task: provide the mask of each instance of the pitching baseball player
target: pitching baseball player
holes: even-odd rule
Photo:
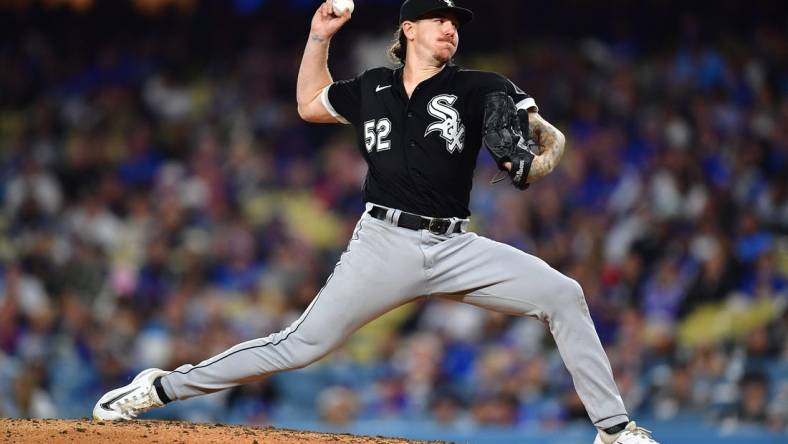
[[[451,0],[407,0],[401,6],[399,38],[391,52],[403,65],[397,69],[379,68],[366,71],[354,79],[333,82],[326,64],[331,37],[352,17],[349,11],[338,17],[327,0],[315,13],[298,75],[297,96],[299,116],[310,122],[350,124],[354,127],[359,150],[369,166],[362,194],[367,206],[330,278],[300,318],[281,332],[242,343],[196,365],[184,365],[172,371],[146,369],[128,385],[111,391],[97,401],[93,417],[104,420],[127,419],[171,401],[182,400],[255,381],[276,372],[304,367],[329,353],[363,325],[397,306],[423,298],[445,298],[511,314],[534,317],[546,321],[592,421],[599,431],[594,444],[655,443],[648,432],[630,421],[578,284],[537,257],[467,231],[469,198],[474,168],[480,147],[485,146],[515,188],[523,189],[552,171],[564,152],[564,135],[540,116],[534,100],[500,74],[462,69],[450,63],[459,43],[458,27],[472,20],[472,11],[454,5]]]

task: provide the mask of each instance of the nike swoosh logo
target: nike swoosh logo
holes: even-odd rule
[[[380,86],[379,84],[376,88],[375,93],[380,92],[380,91],[391,87],[393,85]]]
[[[127,395],[137,389],[138,388],[134,388],[132,389],[127,391],[116,396],[109,400],[104,403],[100,404],[100,406],[106,410],[111,411],[110,404]]]

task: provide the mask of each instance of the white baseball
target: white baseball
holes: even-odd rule
[[[354,4],[353,0],[332,0],[333,11],[336,16],[340,16],[344,15],[345,11],[349,11],[351,14],[354,10]]]

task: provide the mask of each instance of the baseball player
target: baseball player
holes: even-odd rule
[[[472,20],[473,13],[449,0],[407,0],[401,5],[399,37],[391,52],[403,65],[397,69],[379,68],[366,71],[354,79],[333,82],[327,67],[328,46],[333,35],[352,17],[349,11],[337,17],[329,0],[315,12],[296,83],[299,115],[308,122],[352,124],[359,150],[369,166],[362,194],[367,205],[332,275],[299,319],[279,333],[241,343],[196,365],[184,365],[174,370],[146,369],[128,385],[109,392],[99,399],[92,414],[102,420],[128,419],[175,400],[181,400],[256,381],[276,372],[304,367],[339,347],[347,337],[363,325],[398,306],[424,298],[445,298],[511,314],[535,317],[547,323],[578,392],[598,432],[595,444],[655,443],[648,432],[630,421],[615,383],[609,363],[597,335],[580,286],[537,257],[467,231],[469,198],[474,168],[480,147],[485,146],[515,188],[523,189],[552,171],[564,152],[564,135],[540,116],[535,101],[506,78],[496,73],[466,70],[450,63],[459,43],[458,27]]]

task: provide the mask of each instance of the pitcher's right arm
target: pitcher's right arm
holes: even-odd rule
[[[351,15],[349,11],[342,16],[334,15],[330,0],[326,0],[317,10],[312,18],[309,36],[303,55],[297,79],[297,99],[299,116],[306,121],[316,123],[340,123],[337,119],[328,111],[322,102],[320,96],[324,88],[331,84],[332,80],[327,63],[330,41],[334,34],[350,19]]]

